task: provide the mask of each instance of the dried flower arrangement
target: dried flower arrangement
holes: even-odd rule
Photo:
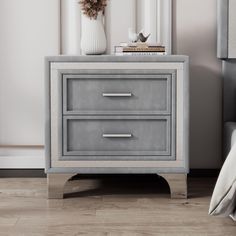
[[[80,0],[79,3],[81,6],[82,12],[91,19],[97,19],[98,13],[100,12],[104,13],[105,9],[105,8],[107,5],[107,0]]]

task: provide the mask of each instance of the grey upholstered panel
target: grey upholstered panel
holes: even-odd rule
[[[229,0],[217,0],[217,57],[220,58],[228,58],[228,10]]]
[[[236,122],[225,122],[224,125],[224,145],[223,149],[224,153],[224,158],[226,158],[231,149],[235,142],[236,138]]]
[[[169,155],[166,159],[170,158],[170,145],[171,141],[170,128],[170,116],[160,116],[132,117],[128,116],[120,117],[114,116],[108,117],[66,116],[64,119],[64,155],[75,155],[74,159],[85,159],[90,160],[92,155],[99,156],[110,156],[108,159],[119,159],[119,156],[126,156],[131,155],[133,159],[138,160],[140,159],[136,156],[142,156],[146,155],[157,156],[153,159],[158,159],[158,156]],[[103,137],[103,134],[115,135],[119,134],[129,134],[132,136],[124,138],[111,137]],[[104,159],[104,157],[100,157],[100,159]],[[96,158],[98,161],[99,157]],[[117,156],[113,158],[112,156]]]
[[[223,87],[224,91],[223,93],[224,97],[223,102],[224,116],[223,118],[225,122],[230,121],[236,121],[236,60],[225,60],[227,61],[223,61],[223,75],[224,79],[223,81],[224,85]]]
[[[189,72],[188,70],[189,62],[188,56],[176,55],[160,56],[112,56],[108,55],[96,56],[65,56],[61,55],[59,56],[46,57],[46,84],[46,135],[46,172],[49,173],[121,173],[186,173],[189,171],[188,160],[189,151],[188,147],[189,129]],[[183,73],[184,84],[183,85],[183,90],[179,90],[184,93],[184,99],[183,103],[184,107],[183,114],[183,147],[183,154],[182,156],[184,161],[182,167],[152,167],[154,168],[146,167],[141,168],[139,167],[125,167],[127,168],[119,167],[76,167],[72,168],[68,167],[51,167],[51,151],[52,153],[50,137],[52,134],[51,130],[50,117],[51,104],[50,103],[50,92],[52,88],[50,86],[52,68],[58,62],[75,62],[79,63],[88,62],[102,62],[106,63],[117,62],[127,63],[132,62],[137,62],[152,63],[163,63],[164,69],[166,63],[182,63],[184,68]],[[175,110],[173,110],[176,101],[175,86],[172,86],[172,112],[171,119],[175,120]],[[61,73],[78,73],[78,69],[59,69],[58,79],[61,79]],[[175,133],[172,133],[171,148],[173,154],[173,158],[175,158]],[[140,71],[137,67],[137,74],[145,74],[146,69]],[[175,131],[175,122],[171,122],[172,131]],[[156,156],[142,156],[148,160]],[[61,97],[58,97],[59,104],[62,106],[62,102]],[[59,112],[59,116],[62,116],[61,112]],[[127,73],[123,69],[123,73]],[[178,80],[178,75],[175,79]],[[61,158],[59,153],[59,159]],[[66,157],[72,157],[71,155]],[[148,71],[152,71],[147,69]]]
[[[45,93],[44,91],[45,98],[44,103],[45,101],[45,134],[44,138],[45,146],[45,173],[51,166],[51,137],[50,114],[51,110],[50,112],[50,63],[49,61],[45,59],[45,81],[44,79]]]
[[[63,96],[64,102],[64,114],[116,114],[130,114],[134,113],[157,114],[170,114],[171,108],[171,74],[139,75],[132,75],[114,74],[106,75],[102,74],[92,75],[87,75],[64,75],[64,82],[63,80],[64,92]],[[130,93],[130,96],[121,96],[119,95]],[[102,96],[106,92],[108,96]],[[108,95],[113,93],[113,97]],[[119,96],[115,96],[118,92]]]
[[[133,167],[125,167],[127,168],[119,167],[102,167],[104,168],[98,167],[77,167],[73,168],[69,167],[54,167],[50,168],[45,172],[50,173],[69,173],[90,174],[149,174],[154,173],[152,174],[171,173],[188,173],[189,171],[188,165],[184,167],[170,167],[166,168],[162,167],[156,168],[158,167],[151,167],[147,168],[145,167],[141,168]]]
[[[51,63],[56,62],[68,62],[66,63],[73,62],[80,62],[78,63],[85,62],[109,62],[107,63],[116,62],[123,62],[121,63],[128,62],[156,62],[154,63],[161,62],[167,62],[167,63],[171,62],[175,62],[182,63],[189,62],[189,57],[185,55],[169,55],[161,56],[151,55],[145,56],[147,55],[141,56],[140,55],[134,56],[126,56],[106,55],[98,55],[84,56],[78,55],[80,56],[71,55],[73,56],[63,55],[58,55],[56,56],[48,56],[46,57],[46,61],[50,61]]]
[[[236,1],[234,0],[228,0],[228,5],[229,3],[228,10],[228,58],[235,59],[236,57],[236,13],[235,15],[236,9]]]
[[[236,58],[236,34],[235,30],[236,26],[236,17],[235,13],[236,9],[236,1],[234,0],[217,0],[217,17],[218,21],[217,32],[217,54],[218,58],[226,59],[229,58],[233,59]]]

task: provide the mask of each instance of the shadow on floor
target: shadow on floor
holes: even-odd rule
[[[168,195],[169,198],[170,191],[168,183],[161,177],[157,175],[137,175],[139,174],[131,175],[126,174],[118,175],[112,175],[77,175],[72,178],[72,180],[67,183],[65,198],[73,198],[99,196],[113,195],[138,196],[144,196],[152,197],[160,195]],[[189,177],[188,180],[188,198],[195,198],[211,196],[216,179],[211,177],[202,179],[203,178],[197,178]]]
[[[93,196],[116,195],[141,195],[166,194],[170,193],[169,187],[167,183],[163,178],[156,175],[129,175],[124,174],[120,175],[78,175],[73,177],[72,181],[69,181],[68,185],[72,182],[77,181],[78,190],[77,192],[69,193],[65,194],[65,197],[82,197]],[[76,186],[76,183],[73,184]],[[76,190],[76,187],[73,188]]]

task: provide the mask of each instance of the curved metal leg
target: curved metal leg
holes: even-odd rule
[[[186,199],[187,197],[187,174],[166,174],[162,173],[164,174],[157,174],[162,177],[166,180],[169,185],[171,194],[171,198],[176,199]]]
[[[54,173],[52,174],[47,174],[48,193],[48,199],[63,199],[64,189],[65,183],[71,178],[75,175],[76,175],[75,173],[71,174],[58,174]]]

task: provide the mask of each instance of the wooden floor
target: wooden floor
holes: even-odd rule
[[[4,178],[0,179],[0,235],[9,236],[20,235],[24,236],[45,235],[66,235],[70,236],[79,235],[104,236],[121,236],[148,235],[201,236],[209,235],[216,236],[236,236],[236,223],[229,219],[222,219],[208,216],[208,209],[210,198],[215,181],[213,178],[189,178],[189,199],[185,200],[170,200],[167,185],[162,179],[157,176],[130,176],[122,175],[120,176],[106,176],[96,177],[86,176],[82,178],[71,181],[66,185],[66,192],[75,192],[66,195],[65,200],[46,200],[46,178]]]

